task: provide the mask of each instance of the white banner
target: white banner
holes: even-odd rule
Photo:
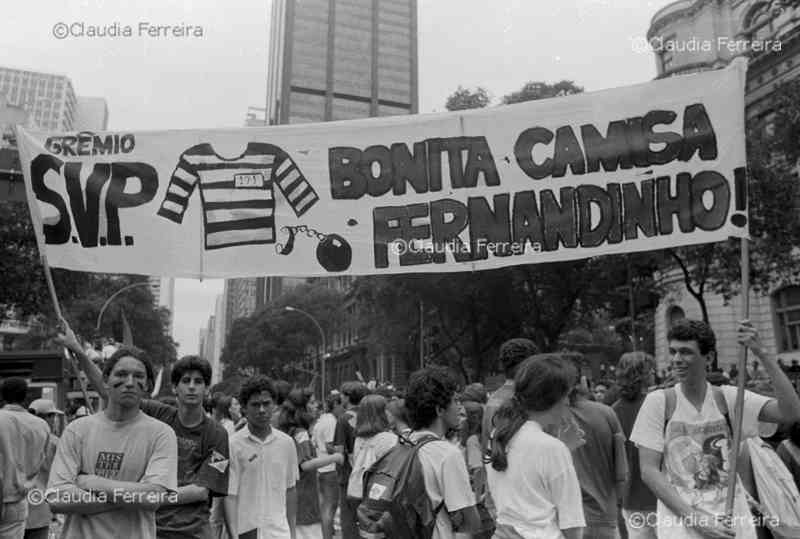
[[[40,244],[52,266],[88,271],[190,277],[222,277],[446,272],[573,259],[717,241],[747,235],[744,111],[745,62],[739,59],[726,69],[605,91],[471,111],[259,128],[57,134],[19,130],[19,143],[29,204]]]

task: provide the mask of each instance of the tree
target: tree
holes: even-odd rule
[[[323,282],[319,281],[298,286],[290,290],[265,307],[249,317],[234,320],[222,351],[221,361],[225,366],[225,377],[235,375],[244,369],[253,368],[277,378],[295,377],[296,373],[290,373],[289,368],[306,357],[308,348],[313,347],[316,355],[321,349],[319,332],[313,322],[301,314],[285,311],[285,307],[290,305],[308,313],[318,321],[327,337],[338,327],[344,297],[341,292],[327,287]]]
[[[457,90],[447,98],[445,106],[448,111],[453,111],[478,108],[483,108],[489,105],[491,98],[487,90],[482,87],[478,87],[473,91],[459,86]]]
[[[800,81],[794,81],[780,89],[772,97],[773,114],[748,121],[746,133],[749,176],[748,222],[750,233],[750,283],[754,291],[764,293],[777,284],[796,281],[800,276],[796,255],[792,251],[792,247],[800,245],[800,214],[797,207],[800,196],[800,185],[794,169],[800,152],[797,145],[800,139],[800,103],[797,99]],[[728,300],[739,292],[741,284],[740,263],[740,241],[731,239],[727,241],[667,250],[668,258],[664,266],[665,270],[679,269],[686,290],[698,301],[704,321],[709,320],[706,298],[709,292],[719,294]]]
[[[551,84],[539,81],[526,83],[520,90],[507,95],[502,98],[502,102],[507,105],[517,103],[534,100],[544,99],[580,93],[584,91],[583,87],[575,85],[574,81],[566,80],[562,80],[553,84]]]
[[[28,208],[24,202],[0,202],[0,265],[0,303],[8,307],[0,310],[0,320],[11,310],[17,318],[30,319],[33,323],[31,333],[18,339],[15,347],[41,348],[51,346],[57,323],[52,300],[47,284]],[[169,364],[176,356],[175,343],[167,334],[169,310],[155,308],[152,295],[145,286],[130,290],[114,300],[103,318],[100,335],[114,337],[122,341],[122,319],[119,313],[123,311],[130,324],[135,345],[148,352],[156,363]],[[146,281],[146,277],[87,273],[53,268],[52,275],[62,313],[76,332],[86,338],[94,338],[96,318],[104,301],[122,287],[132,283]]]

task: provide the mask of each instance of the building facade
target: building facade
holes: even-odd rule
[[[358,119],[370,117],[418,113],[417,0],[274,0],[272,8],[266,110],[267,124],[288,124]],[[387,379],[396,370],[397,361],[390,358],[367,358],[365,345],[359,334],[355,299],[348,299],[343,306],[338,328],[327,335],[326,388],[337,387],[342,381],[354,379],[357,371],[367,378]],[[298,278],[262,278],[267,303],[297,283]],[[319,278],[328,286],[347,292],[354,281],[351,277]]]
[[[756,0],[679,0],[664,7],[653,16],[647,35],[655,52],[656,65],[659,78],[723,67],[734,58],[744,55],[749,57],[745,99],[747,119],[768,123],[774,111],[770,110],[770,95],[781,82],[800,76],[800,8],[777,9],[776,3]],[[800,286],[794,283],[783,283],[764,295],[750,294],[750,319],[758,329],[769,351],[777,354],[788,365],[791,360],[800,359]],[[655,327],[656,356],[663,367],[668,363],[666,335],[672,324],[680,318],[702,318],[699,304],[687,291],[677,271],[664,276],[670,290],[662,297],[656,312]],[[705,293],[710,322],[717,336],[719,366],[726,368],[738,360],[739,347],[736,341],[736,329],[741,315],[742,297],[735,297],[728,303],[721,296]]]
[[[54,131],[68,131],[73,130],[77,113],[77,97],[71,81],[67,76],[6,67],[0,67],[0,96],[4,96],[8,103],[20,107],[28,113],[30,127]]]

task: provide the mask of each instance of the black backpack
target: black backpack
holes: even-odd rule
[[[364,474],[364,487],[362,500],[357,509],[357,519],[360,537],[367,539],[430,539],[435,528],[436,517],[444,502],[434,509],[426,492],[423,471],[417,454],[420,448],[427,443],[439,439],[434,436],[425,436],[415,443],[401,436],[399,443],[371,466]]]

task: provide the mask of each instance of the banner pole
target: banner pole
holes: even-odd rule
[[[733,440],[728,460],[729,466],[729,481],[726,502],[726,516],[733,517],[735,495],[738,477],[737,478],[739,449],[742,441],[742,420],[744,404],[745,381],[747,373],[746,368],[747,364],[748,350],[746,346],[741,346],[738,362],[737,392],[733,418]],[[749,238],[741,238],[741,273],[742,285],[741,289],[742,301],[742,320],[749,319]]]
[[[50,267],[46,255],[42,252],[41,259],[46,281],[53,302],[55,313],[60,323],[65,321],[62,313],[53,281]],[[69,349],[65,348],[70,363],[78,379],[85,402],[85,406],[91,415],[94,411],[91,401],[88,396],[88,392],[85,380],[80,376],[81,372],[72,353]]]

